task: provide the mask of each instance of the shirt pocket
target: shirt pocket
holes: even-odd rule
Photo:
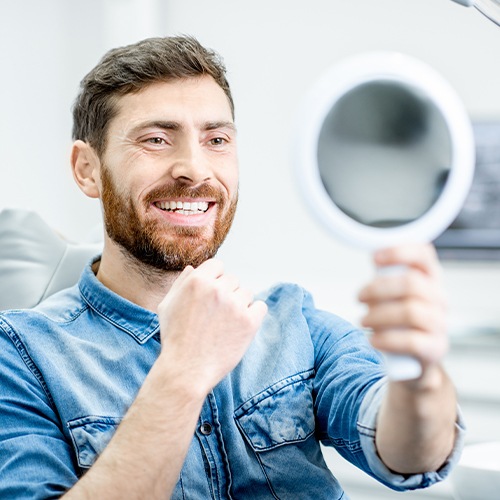
[[[281,380],[247,401],[236,410],[234,416],[239,429],[252,449],[257,452],[269,450],[290,443],[294,443],[306,440],[314,432],[315,426],[312,391],[312,378],[315,370],[308,370]]]
[[[315,419],[313,403],[313,379],[315,371],[312,369],[286,378],[276,383],[243,404],[234,413],[235,420],[240,432],[251,449],[264,475],[270,493],[269,497],[280,499],[291,498],[291,492],[295,492],[293,497],[340,499],[343,494],[342,489],[323,459],[319,442],[314,436],[315,430]]]
[[[67,425],[73,444],[77,459],[78,465],[83,468],[90,468],[109,443],[121,422],[122,418],[98,416],[88,416],[69,421]]]

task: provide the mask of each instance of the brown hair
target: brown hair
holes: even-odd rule
[[[194,78],[206,75],[211,76],[226,94],[234,118],[234,105],[230,89],[226,77],[226,69],[220,56],[215,52],[202,46],[195,38],[188,36],[174,36],[176,37],[150,38],[128,46],[113,49],[106,53],[97,66],[86,75],[80,84],[80,90],[73,107],[73,140],[79,139],[89,143],[101,156],[106,146],[106,133],[109,122],[116,114],[116,103],[119,96],[136,92],[155,82],[187,78]]]

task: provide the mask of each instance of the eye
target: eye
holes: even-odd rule
[[[210,141],[209,141],[211,145],[216,146],[224,145],[227,141],[225,138],[221,137],[217,137],[210,139]]]
[[[152,137],[147,139],[146,140],[145,142],[156,145],[161,145],[166,144],[166,140],[160,137]]]

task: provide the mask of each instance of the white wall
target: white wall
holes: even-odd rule
[[[80,79],[107,49],[149,35],[191,33],[224,56],[235,96],[241,160],[241,201],[235,227],[221,253],[228,267],[257,289],[279,280],[297,281],[315,292],[318,303],[354,320],[362,310],[355,303],[356,292],[372,272],[367,254],[338,243],[315,222],[302,201],[292,175],[290,148],[295,108],[306,90],[322,72],[343,56],[373,49],[398,50],[414,56],[435,67],[457,90],[473,118],[500,118],[500,72],[496,49],[500,44],[500,29],[474,11],[445,0],[259,0],[248,2],[232,0],[87,0],[83,2],[68,0],[26,0],[22,3],[0,2],[0,47],[2,75],[0,82],[0,140],[2,160],[0,190],[0,206],[28,206],[39,211],[50,224],[72,239],[82,239],[100,218],[97,203],[84,198],[73,185],[67,159],[70,143],[70,107]],[[491,264],[445,265],[455,324],[461,321],[500,328],[500,307],[490,297],[500,297],[500,266]]]
[[[72,178],[69,165],[69,155],[71,144],[71,107],[81,79],[99,60],[106,50],[148,36],[162,34],[161,23],[165,6],[158,0],[86,0],[82,2],[75,0],[26,0],[22,2],[11,2],[0,0],[0,153],[1,157],[0,184],[0,209],[7,207],[23,207],[36,210],[53,226],[70,239],[83,240],[100,220],[100,209],[97,202],[87,199],[77,188]]]

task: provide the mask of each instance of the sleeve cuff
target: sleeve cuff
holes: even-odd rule
[[[445,479],[457,463],[459,459],[464,445],[465,435],[465,426],[460,408],[457,409],[456,434],[453,450],[444,464],[438,471],[432,471],[411,475],[396,474],[386,467],[377,454],[375,442],[377,416],[387,387],[387,378],[385,377],[373,385],[366,394],[361,405],[357,426],[363,451],[369,466],[373,474],[379,481],[396,490],[407,490],[425,488]]]

